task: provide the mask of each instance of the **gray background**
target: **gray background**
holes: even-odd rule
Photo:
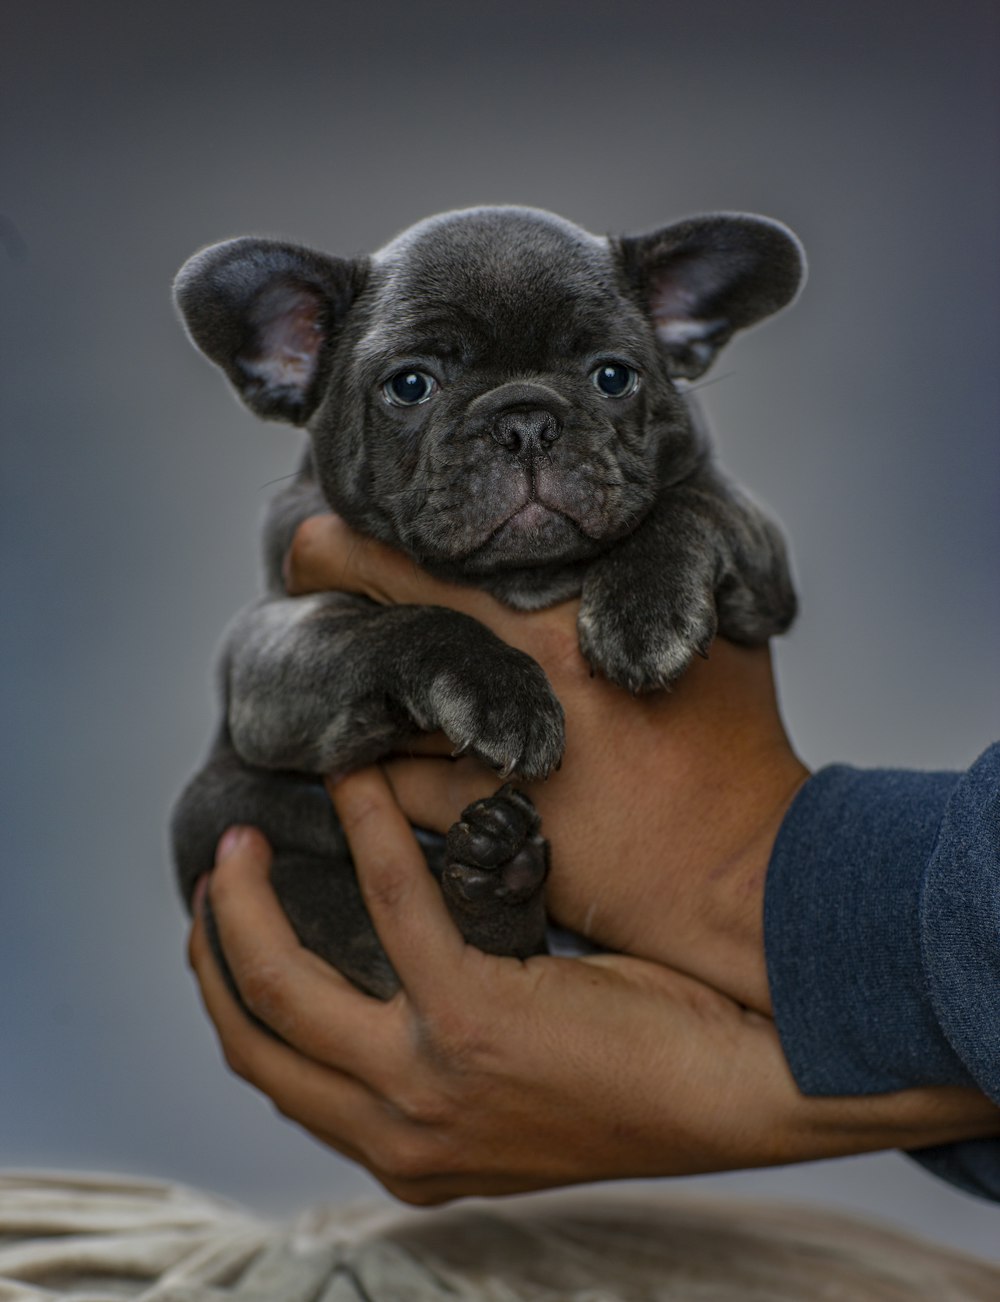
[[[597,231],[634,231],[701,209],[745,209],[781,217],[800,233],[811,255],[811,282],[795,310],[730,347],[704,394],[728,466],[777,512],[789,531],[804,599],[802,620],[778,651],[786,716],[804,758],[933,767],[965,765],[998,734],[998,274],[997,6],[992,3],[637,3],[322,4],[51,4],[22,6],[4,36],[5,242],[3,285],[5,763],[0,968],[0,1150],[4,1162],[169,1175],[278,1210],[315,1198],[373,1192],[369,1178],[313,1144],[225,1072],[181,958],[185,928],[170,882],[164,832],[168,803],[206,745],[212,711],[209,668],[222,624],[256,590],[256,521],[270,482],[292,470],[298,435],[253,421],[184,341],[168,302],[171,273],[198,245],[243,232],[273,233],[344,253],[373,248],[419,216],[450,207],[501,201],[550,207]],[[1000,1258],[1000,1212],[941,1185],[897,1155],[695,1181],[709,1191],[763,1192],[869,1212]]]

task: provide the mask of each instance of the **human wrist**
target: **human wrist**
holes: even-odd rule
[[[772,1009],[764,942],[764,913],[765,885],[771,857],[782,823],[799,790],[810,777],[808,769],[787,749],[768,760],[771,771],[767,781],[760,784],[760,790],[768,793],[767,799],[756,796],[753,807],[734,820],[740,831],[731,854],[713,874],[712,890],[705,893],[709,910],[704,931],[705,961],[716,970],[727,969],[731,974],[725,991],[746,1007],[770,1016]]]
[[[751,780],[732,779],[724,788],[712,788],[707,778],[698,785],[711,792],[701,816],[689,823],[687,839],[675,841],[664,854],[662,841],[648,848],[649,857],[658,865],[655,879],[648,876],[621,887],[620,924],[612,939],[616,948],[668,964],[727,994],[745,1007],[770,1017],[771,1005],[764,947],[764,889],[772,848],[786,813],[809,774],[782,738],[782,744],[754,750],[729,767],[730,775],[740,771],[753,776]]]
[[[799,1095],[794,1126],[787,1132],[797,1136],[795,1143],[815,1159],[888,1149],[913,1150],[1000,1137],[1000,1111],[986,1096],[975,1090],[951,1085],[895,1091],[877,1095],[816,1098]]]
[[[760,1154],[754,1165],[778,1165],[880,1151],[936,1149],[978,1141],[992,1142],[1000,1136],[1000,1109],[981,1090],[959,1086],[926,1086],[866,1095],[811,1096],[802,1091],[792,1075],[772,1021],[746,1010],[742,1017],[748,1036],[754,1032],[761,1041],[767,1041],[775,1052],[746,1064],[747,1074],[754,1076],[755,1122],[752,1129]],[[737,1094],[743,1088],[734,1081]]]

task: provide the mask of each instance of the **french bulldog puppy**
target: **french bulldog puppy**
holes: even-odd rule
[[[544,778],[560,761],[564,739],[562,710],[539,666],[468,617],[442,608],[384,607],[344,593],[288,598],[280,565],[299,522],[331,507],[357,529],[407,553],[436,575],[480,587],[526,611],[579,595],[580,649],[595,670],[632,692],[668,687],[718,633],[742,644],[758,644],[789,627],[796,605],[782,539],[774,524],[719,472],[686,384],[703,374],[729,336],[790,302],[805,267],[800,244],[784,226],[756,216],[717,214],[685,220],[644,235],[603,239],[544,211],[496,206],[443,214],[418,223],[370,257],[338,258],[268,239],[240,238],[198,252],[177,276],[176,299],[192,340],[227,376],[251,411],[307,428],[311,445],[296,481],[274,500],[264,532],[268,593],[237,618],[226,639],[221,668],[223,719],[209,760],[180,797],[172,825],[181,886],[188,899],[224,828],[238,821],[260,826],[276,849],[272,881],[300,938],[364,989],[387,998],[398,984],[364,911],[344,842],[317,774],[362,766],[437,728],[505,777]],[[490,952],[524,956],[544,949],[546,849],[531,802],[510,785],[465,812],[442,845],[428,838],[428,859],[465,938]]]

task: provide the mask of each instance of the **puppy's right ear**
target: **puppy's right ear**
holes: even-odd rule
[[[670,375],[688,380],[700,376],[736,330],[746,328],[791,302],[805,278],[805,257],[800,242],[786,226],[767,218],[743,214],[719,213],[691,218],[640,236],[622,238],[617,244],[626,281],[651,316]]]
[[[181,268],[174,285],[175,299],[192,341],[224,371],[245,403],[260,416],[301,424],[308,420],[321,397],[331,340],[363,285],[367,263],[332,258],[297,246],[248,236],[212,246],[196,254]]]

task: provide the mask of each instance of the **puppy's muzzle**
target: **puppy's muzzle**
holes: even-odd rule
[[[547,450],[560,436],[564,418],[571,405],[556,392],[544,385],[524,383],[508,383],[478,397],[468,408],[469,431],[478,434],[488,433],[502,447],[515,454],[533,454]]]

